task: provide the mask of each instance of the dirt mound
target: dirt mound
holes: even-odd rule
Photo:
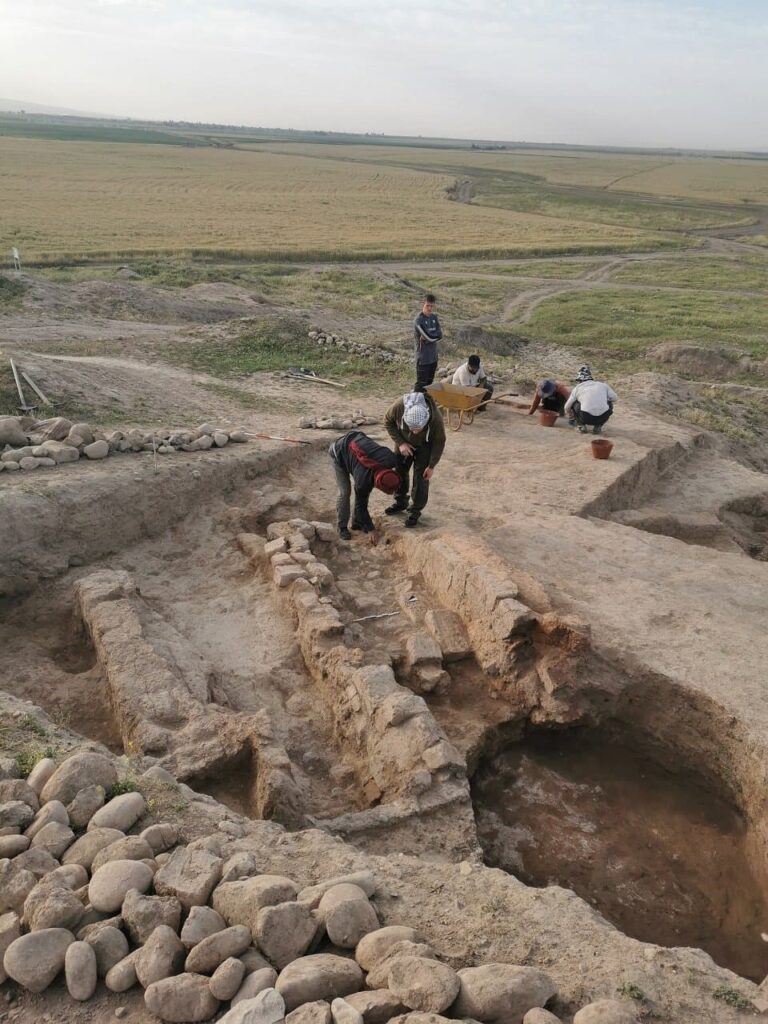
[[[723,349],[712,349],[691,344],[666,342],[659,345],[649,351],[648,355],[662,364],[674,366],[680,372],[709,377],[723,375],[731,375],[736,371],[738,366],[736,353]]]
[[[461,327],[457,332],[456,337],[458,349],[465,350],[482,349],[497,355],[510,355],[518,351],[529,343],[527,339],[513,332],[495,329],[478,325],[469,325]]]
[[[252,297],[244,289],[226,283],[200,284],[183,290],[158,288],[135,282],[128,283],[98,280],[74,284],[62,284],[41,278],[30,278],[28,291],[24,300],[25,307],[57,314],[81,314],[158,322],[181,322],[202,323],[226,320],[251,315],[260,307],[259,300]]]

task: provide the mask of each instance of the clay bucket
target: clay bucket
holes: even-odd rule
[[[602,438],[598,438],[591,441],[592,456],[596,459],[608,459],[614,446],[612,441]]]
[[[546,427],[553,427],[556,423],[559,415],[556,411],[548,410],[541,410],[539,413],[539,424]]]

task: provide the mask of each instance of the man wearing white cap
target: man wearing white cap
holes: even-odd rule
[[[443,420],[431,396],[421,392],[412,392],[405,395],[391,406],[385,417],[386,429],[394,443],[397,462],[396,469],[401,479],[401,485],[395,496],[395,502],[385,510],[385,514],[392,515],[408,510],[405,527],[415,527],[428,500],[429,492],[429,482],[444,450],[446,438]],[[408,503],[409,475],[412,467],[413,473],[410,495],[410,507]]]

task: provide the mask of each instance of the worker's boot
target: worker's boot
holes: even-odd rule
[[[593,433],[594,435],[598,435],[602,433],[602,426],[600,425],[595,425],[593,429]]]
[[[396,499],[395,502],[384,510],[386,515],[394,515],[405,511],[408,507],[407,500],[403,502]]]
[[[413,528],[417,526],[420,518],[421,512],[413,509],[411,509],[405,521],[405,527],[409,528]]]
[[[588,432],[588,426],[584,424],[580,424],[579,427],[579,432],[582,434],[587,434]]]
[[[338,534],[341,540],[348,541],[352,539],[352,534],[346,526],[338,527]]]

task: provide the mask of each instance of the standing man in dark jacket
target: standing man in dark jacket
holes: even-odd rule
[[[335,472],[338,487],[337,504],[337,528],[341,539],[350,540],[349,522],[351,491],[354,484],[355,499],[352,520],[352,528],[370,535],[371,542],[375,545],[379,538],[368,510],[369,497],[374,487],[389,495],[396,494],[402,482],[396,470],[397,460],[395,454],[389,449],[377,443],[362,432],[356,430],[339,437],[328,449]]]
[[[401,481],[394,503],[384,511],[389,516],[409,509],[404,526],[411,528],[417,526],[422,511],[427,504],[429,493],[429,482],[444,450],[446,439],[443,419],[431,395],[415,391],[404,396],[390,407],[385,418],[386,428],[395,445],[397,468]],[[413,467],[413,480],[411,490],[411,504],[408,508],[409,475]]]
[[[430,293],[425,295],[422,311],[414,320],[416,375],[415,391],[422,391],[433,382],[438,362],[438,343],[442,338],[442,332],[438,318],[434,311],[435,303],[435,296]]]

